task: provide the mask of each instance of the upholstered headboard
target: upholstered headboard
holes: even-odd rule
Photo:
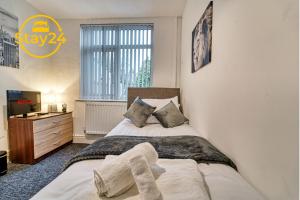
[[[131,105],[137,96],[138,96],[143,99],[143,98],[154,99],[162,99],[171,98],[175,96],[179,96],[178,97],[179,104],[181,104],[180,99],[180,89],[178,88],[158,88],[152,87],[150,88],[128,88],[128,92],[127,109]],[[181,106],[181,110],[182,112],[182,108]]]

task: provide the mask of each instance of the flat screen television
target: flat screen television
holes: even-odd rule
[[[8,117],[16,115],[23,115],[23,117],[26,117],[28,113],[39,112],[41,111],[41,94],[40,92],[32,91],[23,91],[11,90],[7,90],[7,113]]]

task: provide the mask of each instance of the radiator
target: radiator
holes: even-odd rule
[[[127,106],[126,102],[86,102],[85,107],[85,133],[88,134],[106,134],[120,122],[123,118],[123,114],[126,112]]]

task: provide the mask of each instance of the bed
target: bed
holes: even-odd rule
[[[40,199],[44,200],[57,199],[76,199],[80,200],[87,199],[133,199],[139,199],[136,188],[131,188],[126,194],[112,198],[99,197],[94,184],[93,170],[99,166],[104,160],[99,157],[91,157],[91,159],[78,160],[70,163],[66,170],[61,173],[57,178],[35,195],[32,199],[35,200]],[[198,172],[197,176],[202,177],[205,183],[205,187],[209,195],[211,200],[260,200],[264,199],[262,195],[255,190],[237,171],[234,167],[225,164],[217,163],[211,163],[207,164],[201,162],[197,164]],[[190,196],[196,189],[189,180],[189,173],[188,166],[184,166],[189,162],[185,159],[169,159],[162,156],[158,161],[158,165],[164,166],[167,170],[176,174],[182,174],[182,178],[178,181],[176,175],[169,173],[169,176],[162,176],[157,179],[158,184],[162,183],[161,187],[167,187],[162,191],[164,199],[186,200],[202,198]],[[173,138],[186,136],[191,137],[201,137],[202,135],[196,131],[189,125],[185,124],[172,128],[164,128],[159,124],[148,124],[142,128],[138,128],[132,124],[130,120],[124,119],[110,132],[105,136],[109,139],[116,137],[136,137],[153,138],[166,137]],[[128,108],[136,97],[156,99],[164,99],[176,96],[180,97],[180,90],[177,88],[128,88]],[[165,185],[168,180],[174,178],[180,185],[172,185],[172,188]],[[182,173],[173,170],[173,168],[180,169]],[[180,193],[176,193],[176,190],[180,190]],[[180,107],[181,111],[184,108]],[[167,194],[164,196],[164,192]]]

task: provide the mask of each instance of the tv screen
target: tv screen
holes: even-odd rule
[[[15,115],[19,115],[21,114],[25,115],[29,113],[36,112],[40,112],[41,110],[41,94],[40,92],[30,91],[21,91],[11,90],[7,90],[7,111],[8,117]]]

